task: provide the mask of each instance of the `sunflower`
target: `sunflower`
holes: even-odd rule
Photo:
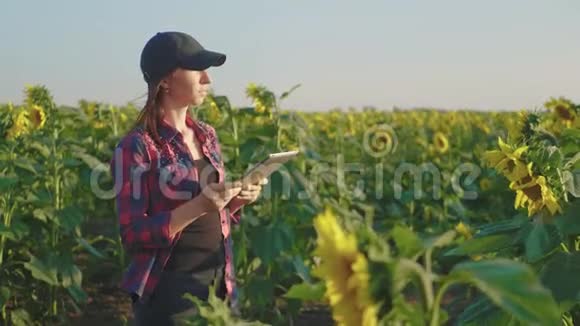
[[[369,133],[364,136],[369,138],[365,140],[369,142],[370,152],[377,154],[387,153],[393,150],[396,144],[391,133],[386,127],[382,126],[378,126],[366,132]]]
[[[553,112],[560,122],[561,121],[568,128],[572,127],[574,121],[576,117],[576,110],[574,104],[569,100],[561,97],[557,99],[553,98],[545,104],[546,108]]]
[[[314,274],[324,279],[326,286],[326,296],[329,300],[333,313],[333,317],[339,326],[377,326],[377,319],[378,305],[372,302],[369,290],[369,280],[368,263],[365,255],[358,251],[356,237],[352,234],[346,234],[337,221],[335,216],[328,207],[324,213],[317,216],[313,222],[318,235],[316,253],[321,259],[320,265],[314,270]]]
[[[29,109],[29,113],[30,121],[34,129],[39,129],[43,127],[46,121],[46,115],[42,107],[37,105],[32,105]]]
[[[444,134],[440,132],[436,132],[434,136],[434,142],[435,148],[438,152],[442,154],[447,152],[449,149],[449,144],[448,140]]]
[[[480,188],[482,191],[486,191],[490,189],[492,185],[492,183],[490,179],[486,178],[482,178],[479,183]]]
[[[128,120],[128,116],[123,112],[121,112],[119,116],[120,117],[120,121],[123,123],[124,123]]]
[[[208,119],[211,121],[218,121],[220,117],[220,111],[218,106],[216,102],[212,100],[211,99],[209,108]]]
[[[478,125],[479,129],[487,135],[489,135],[491,133],[491,129],[489,125],[485,124],[484,125],[483,123]]]
[[[536,213],[546,206],[551,215],[554,215],[562,210],[558,203],[558,201],[554,194],[548,185],[545,177],[543,176],[534,177],[530,175],[516,182],[510,183],[510,188],[516,191],[515,208],[523,207],[527,206],[528,212],[528,217]]]
[[[88,118],[92,118],[94,117],[96,113],[97,107],[96,103],[92,102],[90,102],[82,101],[81,104],[82,109]]]
[[[28,133],[30,124],[30,120],[29,120],[27,111],[21,109],[14,118],[13,123],[11,127],[7,132],[6,138],[13,139],[18,137],[24,134]]]
[[[267,109],[265,105],[258,99],[257,98],[254,102],[256,112],[262,113],[267,112]]]
[[[346,133],[349,136],[353,136],[356,132],[356,118],[355,114],[351,112],[347,114],[347,119],[348,125]]]
[[[565,121],[572,121],[574,120],[574,116],[572,111],[570,107],[568,106],[563,105],[559,105],[554,108],[555,113],[557,114],[559,118]]]
[[[105,123],[101,121],[96,120],[92,122],[92,125],[93,129],[102,129],[106,127]]]
[[[517,148],[504,143],[500,136],[498,140],[500,150],[487,151],[483,156],[483,160],[490,166],[493,167],[499,171],[511,181],[517,181],[531,174],[530,172],[531,168],[531,163],[527,166],[522,159],[522,154],[527,151],[528,147],[524,146]]]
[[[469,227],[462,222],[459,222],[455,227],[455,231],[463,236],[467,239],[469,239],[473,237],[473,235]]]

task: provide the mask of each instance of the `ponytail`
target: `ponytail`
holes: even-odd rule
[[[148,83],[148,89],[147,100],[144,107],[139,114],[136,122],[134,127],[141,126],[143,127],[145,131],[149,133],[157,144],[160,144],[161,142],[158,131],[158,124],[160,120],[159,97],[160,99],[160,88],[161,88],[159,83]]]

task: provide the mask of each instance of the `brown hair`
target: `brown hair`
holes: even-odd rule
[[[142,126],[145,132],[149,133],[157,144],[160,144],[161,142],[157,128],[159,123],[160,117],[160,113],[159,102],[161,94],[160,89],[160,82],[155,83],[148,83],[148,88],[147,99],[145,104],[143,108],[140,112],[135,123],[134,127]]]

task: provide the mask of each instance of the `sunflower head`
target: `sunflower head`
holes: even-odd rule
[[[125,112],[121,112],[119,116],[121,122],[124,123],[128,120],[128,117],[126,113]]]
[[[264,86],[260,86],[250,82],[246,88],[246,96],[253,100],[256,112],[265,113],[271,113],[271,109],[275,106],[276,99],[274,94],[266,88]]]
[[[435,148],[440,154],[442,154],[446,153],[449,149],[449,142],[447,138],[443,133],[439,132],[436,132],[434,136],[434,140],[433,140]]]
[[[561,121],[566,127],[571,127],[578,114],[578,108],[574,104],[574,103],[567,99],[562,97],[558,98],[552,98],[547,102],[545,103],[545,107],[554,114],[557,120]]]
[[[469,239],[473,237],[473,234],[470,228],[462,222],[459,222],[455,227],[455,231],[460,234],[467,239]]]
[[[366,256],[358,250],[357,240],[354,234],[347,233],[339,224],[337,218],[330,209],[326,207],[326,210],[315,218],[314,224],[317,234],[317,244],[315,252],[321,259],[320,265],[313,271],[314,275],[324,279],[326,286],[325,296],[329,301],[332,308],[334,321],[339,325],[367,325],[372,326],[377,325],[377,319],[378,305],[372,301],[369,289],[369,279],[368,262]]]
[[[491,190],[492,183],[490,179],[488,178],[482,178],[479,183],[480,189],[483,191],[488,191],[490,188]]]
[[[14,139],[19,137],[29,132],[30,125],[31,123],[29,119],[28,111],[22,109],[13,111],[12,126],[8,130],[6,136],[7,139]]]
[[[356,118],[355,114],[357,113],[349,112],[347,115],[347,135],[352,136],[356,133]]]
[[[260,99],[256,99],[255,101],[254,99],[254,104],[256,112],[263,113],[267,112],[268,110],[266,106],[264,105]]]
[[[43,108],[38,105],[32,105],[29,109],[29,116],[32,128],[38,129],[42,128],[46,122],[46,115],[43,109]]]
[[[544,208],[546,208],[551,215],[563,212],[558,202],[558,200],[549,186],[545,177],[543,176],[539,176],[535,177],[530,175],[516,182],[510,183],[510,188],[516,191],[516,198],[514,206],[516,209],[521,207],[528,209],[528,215],[531,216]]]
[[[528,150],[527,146],[518,147],[512,146],[504,142],[501,138],[498,138],[498,143],[500,150],[487,151],[483,156],[483,161],[489,166],[494,168],[500,172],[511,181],[516,181],[530,174],[531,165],[526,165],[522,155]]]
[[[220,120],[221,114],[220,109],[215,100],[211,99],[209,101],[209,105],[207,108],[207,117],[209,121],[215,122]]]
[[[106,127],[105,123],[101,121],[97,120],[93,120],[92,124],[92,128],[95,129],[102,129]]]
[[[380,153],[389,152],[395,147],[395,142],[392,135],[390,131],[384,128],[380,127],[370,131],[371,133],[367,135],[369,139],[369,143],[370,149],[373,153]]]

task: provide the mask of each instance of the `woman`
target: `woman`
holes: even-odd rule
[[[207,95],[210,79],[206,69],[225,63],[225,54],[205,50],[192,36],[179,32],[159,32],[146,43],[141,55],[141,69],[148,86],[148,98],[135,126],[117,145],[111,164],[111,169],[116,185],[116,201],[121,238],[131,262],[120,286],[131,294],[136,325],[172,325],[176,316],[195,314],[194,305],[182,295],[189,293],[203,300],[207,300],[210,285],[214,284],[218,296],[229,301],[234,308],[236,301],[230,222],[238,223],[240,219],[240,208],[255,201],[266,181],[243,187],[240,182],[225,182],[225,171],[215,130],[207,124],[191,118],[187,112],[188,107],[200,105]]]

